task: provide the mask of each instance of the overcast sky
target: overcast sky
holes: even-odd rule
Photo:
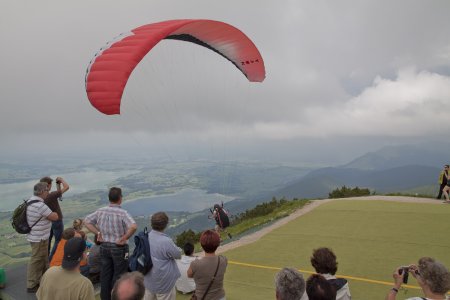
[[[338,163],[386,145],[416,142],[435,142],[450,137],[450,1],[298,1],[150,1],[35,1],[3,0],[0,5],[0,34],[2,45],[0,60],[0,118],[1,158],[38,152],[61,153],[79,152],[88,154],[97,151],[149,152],[163,150],[170,156],[184,151],[188,157],[204,156],[214,158],[235,159],[244,154],[249,158],[259,159],[296,160],[311,163]],[[203,47],[179,41],[163,41],[146,56],[130,77],[122,99],[122,115],[106,117],[91,106],[86,96],[84,82],[85,70],[93,55],[109,40],[122,33],[144,24],[179,18],[199,18],[223,21],[241,29],[259,48],[266,66],[266,80],[262,83],[251,83],[228,61]]]

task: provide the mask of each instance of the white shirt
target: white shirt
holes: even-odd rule
[[[43,199],[37,196],[32,196],[28,201],[36,200],[40,201],[35,203],[31,204],[27,207],[27,221],[29,226],[32,226],[30,233],[27,234],[27,240],[30,242],[39,242],[43,240],[47,240],[49,238],[52,222],[46,218],[52,213],[49,207],[45,204]]]
[[[176,261],[179,270],[181,274],[181,276],[176,282],[175,286],[177,290],[185,294],[188,293],[195,291],[196,286],[193,278],[188,278],[187,275],[187,270],[189,269],[191,262],[197,259],[197,257],[191,256],[182,255],[181,259],[177,260]]]

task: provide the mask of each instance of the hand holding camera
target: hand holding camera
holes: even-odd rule
[[[396,290],[400,289],[401,285],[403,284],[407,284],[409,276],[409,271],[410,267],[408,266],[401,266],[395,270],[393,274],[394,282],[394,287]]]
[[[58,191],[62,191],[60,192],[63,193],[67,190],[65,186],[67,185],[63,179],[62,177],[56,177],[56,186]],[[62,201],[63,200],[62,196],[57,199],[60,201]],[[63,185],[64,189],[60,186]]]
[[[402,266],[398,268],[398,274],[402,276],[403,280],[402,282],[405,284],[409,283],[408,282],[410,267],[411,266]]]

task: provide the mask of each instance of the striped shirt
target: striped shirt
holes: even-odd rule
[[[128,230],[131,225],[136,223],[129,213],[116,204],[110,204],[109,206],[101,208],[97,210],[93,213],[89,215],[85,218],[85,222],[95,225],[99,228],[102,237],[104,242],[116,243]]]
[[[27,207],[27,221],[29,226],[33,226],[31,229],[30,233],[27,234],[27,240],[30,242],[39,242],[43,240],[47,240],[49,238],[52,222],[46,218],[52,213],[49,207],[45,204],[43,199],[37,196],[33,196],[27,201],[35,200],[39,200],[40,202],[33,203]]]

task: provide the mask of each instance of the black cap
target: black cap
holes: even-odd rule
[[[66,243],[64,247],[64,255],[62,263],[62,268],[67,269],[74,269],[81,261],[83,257],[83,254],[86,248],[86,243],[83,239],[78,237],[74,237],[74,238],[69,239]]]

